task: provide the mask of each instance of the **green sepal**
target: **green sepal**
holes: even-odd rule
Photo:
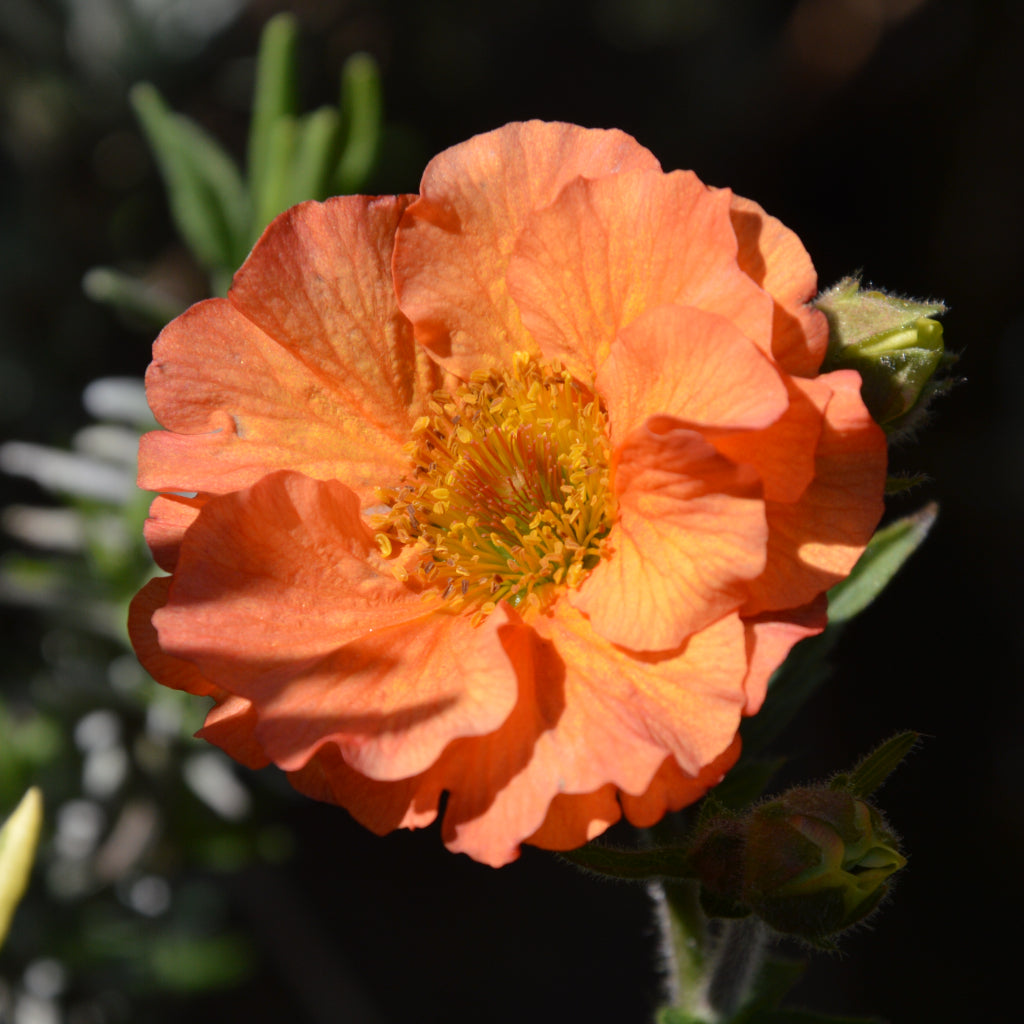
[[[379,70],[373,57],[365,53],[357,53],[349,57],[342,70],[340,99],[342,151],[333,176],[333,190],[338,194],[351,194],[361,190],[373,169],[379,153],[383,107]]]
[[[617,848],[592,843],[574,850],[560,853],[560,857],[587,871],[603,876],[627,880],[648,880],[658,878],[692,878],[686,851],[677,847],[655,847],[644,849]]]
[[[876,791],[903,761],[919,742],[921,734],[914,731],[906,731],[892,737],[881,744],[859,762],[851,772],[838,775],[830,781],[830,789],[846,791],[854,796],[865,799]]]
[[[235,164],[215,140],[189,119],[170,110],[154,86],[141,82],[131,90],[130,99],[165,181],[172,215],[178,230],[201,264],[211,270],[235,269],[247,253],[249,211],[247,191]]]
[[[6,938],[17,906],[27,887],[42,825],[43,809],[42,795],[38,788],[32,787],[26,793],[0,830],[0,947]]]
[[[926,474],[920,473],[900,474],[886,476],[885,491],[886,497],[907,492],[927,482],[928,478]]]
[[[286,175],[291,163],[291,148],[281,151],[282,133],[279,123],[283,120],[293,121],[297,114],[297,52],[298,30],[296,18],[287,13],[281,13],[268,21],[261,36],[257,63],[252,116],[248,141],[247,166],[254,212],[249,241],[255,241],[265,226],[283,207],[284,190],[281,183],[282,166]]]
[[[815,299],[813,304],[825,314],[830,324],[829,358],[833,358],[836,352],[844,346],[859,344],[883,334],[908,327],[920,319],[942,315],[948,309],[941,301],[921,301],[905,299],[879,291],[861,291],[859,277],[854,275],[842,279]]]
[[[937,517],[937,505],[930,503],[916,513],[903,518],[876,532],[848,577],[830,590],[828,596],[830,624],[843,623],[853,618],[873,602],[926,537]]]

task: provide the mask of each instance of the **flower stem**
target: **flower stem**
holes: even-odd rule
[[[712,1024],[725,1024],[745,1002],[763,961],[766,944],[766,932],[762,923],[755,918],[709,922],[700,905],[698,882],[686,880],[652,883],[650,888],[662,941],[668,1005],[696,1021]]]

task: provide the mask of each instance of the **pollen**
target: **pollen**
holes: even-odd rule
[[[561,588],[578,586],[605,554],[605,542],[615,515],[605,414],[591,388],[558,366],[546,365],[523,353],[517,353],[510,370],[477,372],[454,392],[435,392],[428,406],[430,414],[417,420],[408,450],[413,462],[407,484],[379,492],[389,512],[376,520],[377,540],[384,557],[410,545],[414,554],[402,563],[418,571],[423,585],[440,590],[453,609],[466,609],[479,622],[503,600],[523,611],[544,608]]]

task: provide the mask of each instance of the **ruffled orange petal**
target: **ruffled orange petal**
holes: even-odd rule
[[[389,279],[395,228],[408,197],[345,197],[323,203],[306,203],[285,213],[269,227],[238,274],[228,299],[214,299],[197,305],[167,326],[158,338],[147,377],[147,398],[164,431],[146,434],[140,450],[140,486],[150,490],[224,493],[246,487],[274,469],[294,469],[319,479],[343,478],[367,506],[375,501],[374,488],[399,478],[409,463],[402,449],[439,378],[425,355],[417,351],[410,326],[398,310]]]
[[[614,785],[607,785],[590,794],[559,794],[552,800],[543,823],[526,841],[531,845],[550,850],[572,850],[599,836],[620,819],[622,814],[618,791]]]
[[[753,466],[762,480],[766,501],[790,503],[797,501],[814,477],[816,452],[823,425],[823,411],[832,392],[827,385],[819,385],[817,381],[785,376],[785,383],[788,394],[788,407],[779,419],[762,430],[729,432],[713,431],[705,434],[718,451],[735,462]]]
[[[748,430],[768,427],[785,414],[790,403],[786,388],[777,370],[760,350],[731,323],[720,316],[687,306],[660,306],[647,311],[621,332],[596,378],[597,388],[608,412],[611,441],[621,443],[631,431],[654,416],[670,416],[690,426],[713,427],[722,430]]]
[[[765,699],[772,674],[779,668],[795,644],[806,638],[821,633],[827,625],[827,597],[821,594],[808,604],[788,612],[774,612],[750,619],[744,619],[750,656],[750,665],[745,683],[747,698],[744,715],[751,716],[759,711]]]
[[[289,781],[297,790],[316,799],[341,805],[361,824],[380,836],[398,828],[414,829],[430,825],[436,818],[441,792],[437,773],[432,770],[412,778],[389,782],[370,779],[351,768],[345,761],[338,747],[332,743],[326,743],[317,749],[305,766],[288,774]]]
[[[660,167],[653,155],[621,131],[590,130],[567,124],[532,122],[512,124],[476,137],[435,157],[424,171],[419,199],[409,207],[399,229],[394,258],[394,276],[401,307],[415,326],[416,337],[448,370],[465,379],[475,369],[509,365],[516,350],[537,352],[523,328],[505,280],[513,243],[527,216],[552,202],[564,185],[578,177],[595,178],[631,169]]]
[[[277,473],[248,490],[211,499],[186,534],[166,606],[152,616],[163,652],[193,663],[202,675],[253,704],[259,717],[255,739],[274,762],[287,770],[299,769],[325,741],[337,743],[349,763],[364,774],[384,780],[412,776],[433,763],[451,738],[493,732],[508,715],[516,701],[516,675],[498,635],[507,615],[501,608],[476,628],[466,616],[447,614],[437,593],[425,596],[396,580],[382,564],[369,531],[360,518],[357,496],[338,482],[317,482],[297,474]]]
[[[443,826],[449,847],[490,863],[494,854],[504,850],[504,859],[513,859],[519,842],[540,834],[552,802],[558,794],[605,794],[586,802],[600,824],[609,817],[606,785],[629,793],[644,794],[669,753],[694,776],[731,744],[738,728],[746,663],[738,617],[730,615],[689,639],[680,650],[661,656],[632,656],[597,636],[585,619],[563,601],[535,624],[547,634],[565,674],[561,682],[546,677],[543,666],[537,675],[537,705],[558,711],[546,728],[536,732],[527,764],[502,786],[495,777],[478,783],[492,794],[488,804],[460,807],[454,786]],[[566,820],[582,821],[581,807],[562,800]],[[497,746],[501,732],[466,744]],[[496,749],[491,763],[498,764]]]
[[[517,240],[508,271],[509,288],[525,325],[546,359],[557,360],[582,379],[592,378],[611,350],[616,335],[648,309],[664,305],[690,306],[723,316],[757,344],[769,347],[773,302],[737,264],[737,242],[729,217],[730,193],[706,188],[691,172],[636,171],[593,180],[577,180],[566,186],[552,204],[530,216]]]
[[[161,684],[197,695],[211,697],[219,703],[208,714],[205,727],[196,734],[220,747],[245,766],[256,769],[266,766],[270,761],[253,736],[254,715],[249,702],[233,696],[204,677],[192,663],[171,656],[161,648],[152,620],[155,613],[167,604],[172,577],[158,577],[151,580],[136,596],[129,607],[128,628],[132,644],[143,667]]]
[[[578,591],[570,592],[569,601],[588,616],[596,633],[615,644],[635,650],[668,650],[678,648],[685,638],[739,607],[747,596],[746,582],[763,573],[768,532],[759,479],[750,467],[738,466],[716,452],[699,434],[681,427],[676,420],[655,419],[632,433],[618,453],[615,481],[619,514],[607,541],[611,552],[592,571]]]
[[[817,291],[817,275],[810,258],[797,235],[751,200],[732,195],[731,217],[739,245],[739,262],[742,269],[774,299],[771,350],[774,358],[787,372],[808,378],[816,374],[827,351],[828,327],[824,315],[809,306]]]
[[[816,450],[815,478],[796,503],[766,502],[769,529],[768,560],[764,574],[750,583],[750,601],[742,608],[745,617],[776,609],[795,608],[810,601],[851,572],[882,516],[887,457],[886,437],[865,408],[860,396],[860,377],[855,371],[836,371],[818,378],[816,383],[827,385],[833,392],[826,409],[824,427]]]
[[[654,824],[670,811],[676,811],[697,801],[711,788],[716,785],[739,758],[742,746],[740,738],[737,734],[730,745],[716,758],[694,775],[684,772],[673,758],[667,758],[655,775],[646,791],[637,797],[623,792],[620,798],[623,809],[629,821],[639,827],[648,827]]]
[[[168,687],[201,696],[223,697],[226,693],[223,689],[206,678],[192,663],[173,656],[163,649],[153,623],[153,616],[166,605],[172,580],[170,576],[153,578],[136,594],[129,606],[128,629],[131,643],[142,666],[152,677]]]
[[[177,562],[181,541],[185,531],[194,521],[206,499],[205,495],[191,497],[169,494],[157,496],[151,504],[148,517],[144,526],[144,535],[157,566],[168,572],[173,572]]]

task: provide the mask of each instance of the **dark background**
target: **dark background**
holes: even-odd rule
[[[1022,110],[1024,87],[1024,7],[1015,0],[607,0],[482,5],[461,0],[413,3],[306,2],[289,6],[301,19],[305,105],[334,101],[339,65],[355,49],[374,53],[382,67],[389,135],[371,191],[415,191],[425,160],[443,148],[508,121],[533,117],[624,129],[653,151],[666,169],[691,167],[706,181],[755,199],[802,236],[825,286],[858,268],[875,285],[949,303],[944,329],[962,380],[917,439],[893,452],[893,468],[927,473],[928,483],[889,504],[892,516],[938,500],[940,515],[929,542],[842,641],[835,678],[801,715],[788,737],[789,779],[807,780],[843,768],[898,728],[915,728],[929,737],[883,791],[880,802],[903,837],[911,858],[890,904],[835,957],[817,955],[796,996],[818,1009],[877,1014],[895,1022],[1018,1021],[1009,996],[1017,980],[1021,899],[1016,877],[1022,852],[1021,631],[1024,323],[1019,307],[1024,253]],[[294,836],[291,859],[212,877],[228,921],[252,938],[255,966],[242,985],[192,995],[136,993],[138,1020],[365,1021],[645,1021],[653,1004],[655,953],[643,889],[594,883],[537,850],[498,873],[445,852],[435,831],[377,839],[354,826],[343,811],[290,798],[274,780],[259,782],[262,801]],[[144,77],[242,156],[255,50],[261,25],[284,4],[252,0],[206,35],[180,38],[138,14],[146,4],[8,0],[0,14],[0,436],[63,445],[87,419],[78,395],[96,376],[143,374],[151,336],[82,296],[80,278],[95,263],[146,273],[186,300],[201,297],[203,284],[170,227],[161,185],[127,106],[127,86]],[[38,613],[13,605],[2,608],[7,687],[32,675],[47,630]],[[114,974],[100,979],[71,963],[69,988],[101,992],[72,1022],[131,1019]],[[0,955],[0,972],[46,953],[44,930],[29,931]],[[46,500],[32,484],[2,476],[3,502]],[[102,13],[112,11],[131,29],[112,39]]]

